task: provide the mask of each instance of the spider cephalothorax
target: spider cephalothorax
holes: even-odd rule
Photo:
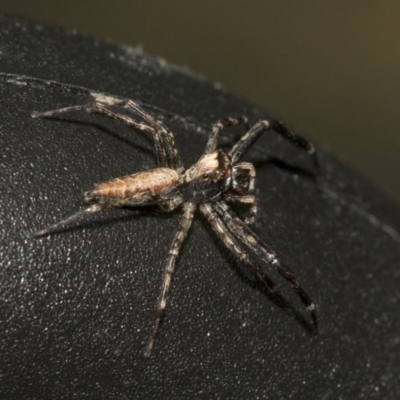
[[[313,159],[317,174],[317,182],[321,182],[322,178],[315,150],[311,143],[290,131],[280,122],[264,120],[249,128],[245,117],[222,119],[213,125],[204,153],[196,163],[187,169],[183,167],[175,144],[173,135],[166,126],[145,112],[137,103],[127,100],[111,105],[97,102],[39,113],[34,113],[33,117],[50,117],[74,110],[85,110],[89,112],[96,112],[115,119],[134,128],[151,134],[154,138],[158,167],[98,184],[92,190],[85,193],[86,208],[50,227],[37,232],[34,236],[43,236],[56,230],[61,226],[82,215],[97,212],[111,207],[138,206],[157,204],[166,212],[182,208],[182,219],[168,254],[160,296],[158,301],[156,321],[145,354],[150,355],[166,304],[167,297],[178,254],[191,226],[196,208],[198,208],[227,247],[242,263],[251,268],[282,305],[287,308],[287,304],[275,285],[259,264],[248,255],[247,248],[266,263],[272,265],[283,278],[288,281],[297,295],[310,313],[315,329],[317,329],[317,318],[314,304],[306,293],[300,286],[293,274],[279,262],[274,252],[268,248],[248,226],[256,217],[258,200],[252,193],[254,188],[255,170],[253,164],[239,161],[262,133],[272,129],[301,148],[307,150]],[[219,135],[226,126],[243,124],[248,130],[233,146],[229,151],[225,152],[218,148]],[[231,210],[228,204],[234,202],[247,204],[251,207],[246,218],[242,220]],[[134,113],[141,118],[141,122],[134,119],[128,114],[115,111],[117,107]]]
[[[232,181],[232,172],[231,159],[221,150],[203,155],[197,162],[183,173],[183,178],[181,186],[181,191],[184,201],[188,201],[193,200],[197,202],[203,202],[211,199],[214,201],[222,196],[222,194],[228,190]]]

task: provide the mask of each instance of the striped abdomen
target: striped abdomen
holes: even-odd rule
[[[104,182],[95,186],[93,190],[85,193],[85,199],[89,202],[94,202],[105,203],[109,201],[120,203],[122,205],[127,205],[150,204],[155,202],[161,198],[166,198],[173,189],[179,185],[179,175],[175,170],[167,168],[157,168],[151,170],[145,171]]]

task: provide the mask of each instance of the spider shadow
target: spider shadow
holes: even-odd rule
[[[160,208],[155,205],[151,205],[149,206],[144,206],[140,208],[127,206],[121,207],[117,207],[107,210],[106,210],[99,214],[103,215],[108,211],[114,210],[125,211],[129,210],[132,212],[117,216],[113,216],[92,220],[87,220],[87,216],[83,216],[73,223],[69,225],[59,227],[59,228],[42,236],[52,236],[64,234],[75,231],[84,229],[89,230],[94,230],[104,226],[113,225],[122,221],[129,221],[135,219],[152,216],[163,219],[169,219],[173,217],[174,213],[164,213]]]
[[[316,178],[316,174],[306,168],[301,167],[296,165],[289,164],[289,163],[281,159],[271,156],[267,156],[267,158],[259,159],[255,159],[251,161],[255,167],[258,172],[263,168],[265,168],[269,165],[273,166],[280,170],[293,174],[297,174],[304,177],[308,180],[310,180],[315,183]]]
[[[259,144],[255,144],[249,152],[249,156],[247,161],[251,162],[255,167],[258,172],[262,167],[266,167],[268,165],[272,165],[281,170],[283,170],[293,174],[299,174],[315,182],[317,176],[315,172],[313,172],[313,166],[307,167],[306,168],[291,164],[283,160],[272,155]],[[220,141],[220,147],[225,151],[229,151],[236,142],[243,136],[243,132],[237,131],[237,132],[228,136],[221,136]]]
[[[309,335],[314,336],[318,335],[318,329],[299,311],[297,307],[292,304],[283,297],[283,301],[279,300],[261,281],[255,274],[255,273],[239,262],[223,244],[220,239],[210,227],[203,217],[202,219],[203,226],[210,234],[216,238],[215,242],[218,248],[224,256],[229,262],[229,264],[239,278],[253,289],[258,291],[276,306],[280,308],[287,316],[295,320]],[[258,262],[258,257],[251,257],[254,261]],[[244,248],[248,248],[239,240],[238,241]],[[259,263],[263,268],[263,263]],[[248,252],[252,254],[254,254],[250,251]]]
[[[109,135],[125,144],[140,150],[149,155],[155,158],[154,148],[149,148],[137,143],[134,143],[123,136],[115,132],[101,123],[97,122],[80,120],[75,118],[68,115],[56,115],[44,118],[47,119],[61,121],[66,122],[80,126],[94,128],[100,131],[105,134]],[[139,130],[129,127],[131,132],[133,131],[136,133],[140,134],[140,136],[144,138],[151,144],[151,138]]]

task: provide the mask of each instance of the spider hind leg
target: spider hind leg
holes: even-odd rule
[[[58,109],[50,110],[43,112],[33,112],[31,117],[38,118],[51,118],[74,111],[85,111],[91,113],[97,113],[116,120],[126,125],[143,132],[150,133],[153,137],[157,157],[158,165],[162,167],[181,168],[182,166],[175,143],[173,134],[169,131],[167,127],[159,121],[155,120],[152,116],[143,110],[138,104],[131,100],[122,100],[111,105],[96,101],[85,104],[66,107]],[[115,111],[114,107],[124,108],[134,112],[142,118],[144,122],[138,121],[123,113]]]

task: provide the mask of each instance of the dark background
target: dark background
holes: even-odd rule
[[[282,119],[297,131],[315,140],[341,157],[342,161],[358,169],[394,200],[400,203],[399,167],[400,141],[398,133],[400,129],[400,79],[399,22],[400,2],[394,0],[382,2],[371,1],[329,2],[312,1],[292,2],[258,0],[249,2],[232,0],[215,2],[177,0],[127,1],[72,0],[66,1],[42,0],[0,1],[0,11],[66,27],[131,45],[143,45],[145,51],[179,65],[187,66],[195,72],[203,75],[209,80],[220,83],[234,93],[263,107],[274,116]]]
[[[134,210],[114,210],[77,223],[58,234],[35,240],[25,236],[82,206],[82,192],[96,182],[153,167],[152,150],[146,137],[134,134],[128,128],[96,115],[77,115],[69,121],[32,120],[31,110],[45,110],[58,105],[85,104],[91,97],[88,92],[47,84],[40,79],[66,82],[136,99],[150,106],[175,134],[185,165],[190,165],[202,151],[210,124],[220,115],[249,115],[252,122],[267,115],[181,70],[126,47],[17,19],[0,17],[1,113],[0,126],[1,157],[0,192],[0,274],[0,399],[69,399],[76,398],[113,399],[138,398],[149,399],[259,398],[284,399],[399,399],[400,343],[400,212],[359,176],[320,148],[318,153],[328,180],[319,192],[305,170],[309,157],[275,135],[264,135],[245,159],[257,164],[257,188],[261,206],[254,230],[276,251],[283,263],[293,270],[317,305],[321,330],[318,336],[309,336],[298,300],[294,305],[295,319],[281,311],[243,266],[232,258],[204,221],[197,217],[178,264],[165,318],[153,358],[146,360],[142,355],[154,313],[164,261],[180,215],[135,215]],[[276,279],[287,300],[296,301],[288,285]],[[17,79],[22,75],[41,78],[35,82]],[[283,162],[274,164],[271,154]],[[265,265],[272,278],[279,278]]]

